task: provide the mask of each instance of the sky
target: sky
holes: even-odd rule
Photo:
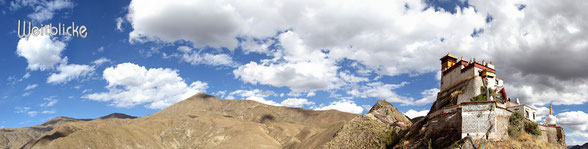
[[[151,114],[200,92],[231,100],[254,100],[266,104],[320,110],[334,109],[355,114],[366,113],[377,100],[386,100],[410,117],[426,115],[439,90],[440,68],[439,58],[448,53],[459,57],[492,60],[496,67],[498,77],[504,79],[507,93],[511,98],[519,98],[522,103],[536,107],[541,120],[548,112],[549,104],[553,104],[554,114],[558,119],[558,124],[565,128],[567,145],[588,143],[588,59],[588,10],[588,2],[579,0],[546,1],[503,0],[487,1],[457,0],[389,0],[385,1],[323,0],[287,0],[273,1],[251,0],[224,0],[220,1],[180,0],[159,1],[155,0],[130,1],[120,0],[89,1],[49,0],[0,0],[0,113],[0,128],[15,128],[37,125],[54,117],[95,118],[116,112],[139,116]],[[31,22],[34,26],[63,24],[87,27],[86,38],[57,35],[18,38],[18,20]]]

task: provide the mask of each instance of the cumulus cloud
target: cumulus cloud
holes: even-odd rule
[[[271,59],[247,63],[234,71],[236,77],[248,83],[287,87],[293,90],[324,90],[335,89],[341,86],[341,80],[347,76],[339,75],[339,67],[336,62],[346,59],[356,61],[366,67],[369,72],[392,76],[403,74],[414,76],[426,73],[439,73],[438,58],[450,51],[455,55],[462,55],[468,58],[474,57],[494,60],[498,71],[498,75],[506,80],[507,92],[514,97],[520,97],[524,103],[543,105],[548,103],[559,104],[581,104],[588,101],[587,70],[582,67],[588,65],[584,57],[587,53],[588,28],[586,19],[582,19],[588,12],[583,10],[588,4],[582,2],[568,1],[564,2],[516,1],[471,1],[469,6],[451,12],[435,9],[423,1],[374,1],[370,2],[356,1],[296,1],[269,2],[267,1],[131,1],[128,16],[133,28],[129,35],[131,41],[189,41],[198,46],[228,47],[232,49],[238,45],[245,47],[252,47],[260,53],[270,53]],[[254,40],[276,38],[277,51],[265,50],[274,40]],[[305,72],[312,69],[320,70],[320,75]],[[237,38],[246,39],[244,43],[238,43]],[[301,84],[294,84],[288,81],[301,81]],[[527,7],[521,8],[521,3]]]
[[[223,66],[236,67],[237,63],[233,61],[231,56],[227,54],[218,54],[204,53],[200,53],[200,51],[193,50],[192,48],[185,46],[179,46],[177,50],[183,53],[180,56],[182,60],[189,63],[193,65],[203,64],[215,66]]]
[[[578,141],[583,143],[584,142],[588,141],[588,114],[582,111],[572,111],[568,112],[564,112],[559,114],[557,114],[557,124],[562,126],[567,131],[571,131],[571,133],[566,133],[566,137],[570,138],[571,137],[576,137],[576,139],[574,139],[576,144],[579,144]]]
[[[284,50],[275,55],[282,55],[275,59],[262,60],[262,63],[253,62],[243,65],[233,71],[235,77],[241,79],[242,81],[254,84],[258,84],[270,85],[278,87],[288,87],[295,92],[306,91],[324,90],[335,89],[342,85],[341,79],[337,78],[337,71],[339,67],[335,65],[335,62],[325,58],[326,54],[321,51],[313,51],[305,46],[303,42],[297,34],[292,32],[286,32],[279,36],[280,41]]]
[[[408,97],[401,96],[395,93],[393,90],[403,86],[407,84],[407,82],[403,82],[400,84],[387,84],[380,82],[372,82],[374,83],[369,83],[366,85],[352,89],[347,91],[347,94],[354,96],[352,97],[369,98],[374,98],[383,99],[389,102],[397,102],[405,104],[408,104],[412,103],[413,99]]]
[[[113,67],[106,68],[103,72],[103,78],[109,83],[106,87],[109,92],[102,92],[83,95],[83,98],[99,101],[112,102],[112,105],[118,107],[131,107],[139,104],[143,104],[147,103],[146,107],[154,109],[161,109],[178,102],[199,92],[203,92],[208,88],[208,84],[204,82],[198,81],[193,82],[188,85],[178,74],[177,70],[173,70],[168,68],[148,68],[131,63],[123,63]]]
[[[56,64],[62,61],[61,52],[66,48],[66,44],[56,39],[53,39],[49,36],[32,36],[28,38],[21,38],[18,43],[17,48],[17,54],[22,57],[26,58],[28,64],[27,69],[32,70],[41,70],[41,71],[54,68]]]
[[[329,110],[331,109],[350,113],[359,114],[364,111],[362,107],[355,104],[356,103],[350,100],[339,100],[341,101],[336,101],[332,102],[328,105],[324,106],[320,106],[314,109],[317,110]]]
[[[275,101],[266,98],[271,97],[269,96],[275,95],[273,91],[266,91],[258,89],[255,89],[251,90],[236,90],[227,94],[226,98],[229,99],[240,99],[251,100],[259,102],[265,104],[276,106],[300,107],[314,105],[315,103],[304,98],[288,98],[279,103]]]
[[[88,76],[90,74],[94,72],[94,66],[75,64],[68,64],[68,58],[61,56],[62,51],[64,51],[66,47],[66,44],[56,38],[52,38],[49,36],[33,36],[26,38],[21,38],[18,43],[17,48],[17,54],[22,57],[26,59],[28,64],[27,69],[30,70],[36,70],[45,71],[56,70],[56,73],[52,73],[47,79],[47,83],[51,83],[55,84],[64,83],[80,77]],[[31,75],[27,75],[23,76],[23,78]]]
[[[240,99],[253,100],[262,103],[270,105],[278,106],[281,105],[274,101],[265,99],[266,98],[274,94],[274,92],[272,91],[265,91],[257,89],[252,89],[254,90],[237,90],[232,92],[228,94],[227,99]]]
[[[315,103],[306,99],[302,98],[287,98],[287,99],[282,101],[280,104],[280,105],[292,107],[302,107],[306,105],[314,105]]]
[[[432,88],[434,89],[429,89],[422,92],[421,91],[421,95],[424,97],[420,99],[415,101],[414,104],[417,105],[424,105],[429,103],[433,103],[437,98],[437,93],[441,90],[437,88]]]
[[[128,18],[133,27],[133,31],[131,31],[129,40],[133,42],[140,42],[152,40],[158,40],[170,42],[184,40],[194,42],[196,46],[209,45],[218,47],[223,46],[231,48],[235,47],[237,43],[234,38],[238,33],[237,27],[239,22],[237,21],[238,17],[234,12],[235,8],[222,2],[204,1],[165,1],[150,0],[146,1],[130,1]]]
[[[407,116],[412,119],[413,118],[421,116],[424,116],[428,114],[429,110],[416,111],[416,110],[411,109],[405,113],[403,113]]]
[[[74,79],[81,77],[87,76],[94,72],[95,68],[92,66],[87,65],[71,64],[61,64],[61,65],[57,67],[57,69],[58,73],[52,73],[47,79],[47,83],[59,84],[60,83],[65,83]]]

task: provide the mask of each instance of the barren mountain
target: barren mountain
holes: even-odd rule
[[[90,121],[93,119],[77,119],[66,117],[56,117],[42,124],[34,126],[29,127],[17,128],[4,128],[0,129],[0,147],[5,148],[21,148],[25,144],[36,139],[37,138],[52,130],[59,125],[63,125],[68,123],[84,121]],[[137,118],[135,117],[124,114],[118,113],[114,113],[100,118],[98,119],[126,118]]]
[[[224,100],[208,95],[200,93],[153,114],[137,118],[119,113],[115,113],[95,119],[76,119],[59,117],[37,126],[14,129],[0,129],[0,144],[6,148],[111,148],[292,148],[425,148],[429,147],[438,148],[471,148],[473,143],[459,138],[452,129],[441,129],[455,121],[449,120],[445,123],[435,123],[439,119],[432,119],[427,116],[410,119],[400,112],[389,103],[383,100],[378,101],[367,114],[359,115],[332,110],[318,111],[296,108],[266,105],[252,100]],[[503,148],[554,148],[558,146],[524,134],[518,138],[500,142],[481,141],[474,144]]]
[[[59,126],[25,145],[24,148],[320,148],[332,140],[346,123],[358,115],[333,110],[321,111],[315,111],[298,108],[280,107],[267,105],[249,100],[224,100],[204,94],[199,94],[173,105],[154,114],[134,119],[97,119],[90,121],[83,121],[67,123]]]

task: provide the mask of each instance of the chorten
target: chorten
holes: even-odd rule
[[[549,114],[550,115],[546,116],[545,121],[546,124],[551,126],[555,126],[556,125],[556,121],[557,121],[556,117],[552,115],[552,105],[550,104]]]

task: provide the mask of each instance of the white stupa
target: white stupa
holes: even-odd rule
[[[549,114],[547,117],[546,115],[545,122],[547,125],[555,126],[556,125],[556,121],[557,121],[556,117],[552,115],[552,106],[550,103],[550,109]]]

